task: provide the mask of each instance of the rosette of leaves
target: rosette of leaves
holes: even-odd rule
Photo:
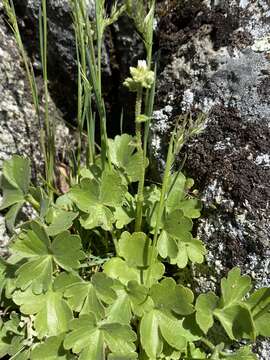
[[[0,210],[9,209],[5,216],[7,226],[10,231],[13,230],[17,215],[25,202],[29,191],[30,181],[30,163],[29,159],[24,158],[17,155],[14,155],[10,160],[4,161],[3,166],[1,182],[1,186],[3,193],[3,198],[2,202],[0,206]]]

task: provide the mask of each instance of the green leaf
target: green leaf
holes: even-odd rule
[[[200,201],[197,199],[193,198],[189,198],[180,202],[178,208],[182,210],[185,216],[189,218],[199,218],[201,214],[201,210],[202,206]]]
[[[158,238],[157,247],[159,253],[162,258],[168,258],[166,257],[172,258],[176,258],[178,254],[178,250],[179,251],[177,242],[173,237],[169,236],[167,232],[163,230]]]
[[[29,160],[18,156],[19,155],[14,155],[12,159],[4,161],[3,166],[3,174],[2,178],[1,185],[3,192],[3,198],[2,202],[0,206],[0,210],[2,210],[12,206],[6,215],[6,224],[9,231],[12,232],[14,231],[14,225],[18,214],[25,201],[25,197],[28,193],[30,181],[30,164]]]
[[[60,334],[68,330],[69,322],[73,317],[71,309],[63,299],[61,294],[52,291],[48,291],[45,296],[44,306],[37,314],[34,322],[37,333],[39,338],[43,338],[45,336],[52,336]]]
[[[23,194],[27,194],[29,188],[30,178],[30,160],[17,155],[13,155],[12,159],[3,162],[3,175],[5,178],[9,183],[13,187],[21,190]]]
[[[108,355],[108,360],[133,360],[138,358],[138,354],[136,353],[129,353],[121,354],[113,353]]]
[[[114,302],[117,296],[113,288],[114,283],[113,279],[109,278],[105,273],[97,272],[99,273],[96,273],[92,276],[91,281],[97,292],[98,296],[101,300],[107,304],[110,304]]]
[[[81,250],[82,246],[80,237],[77,235],[71,235],[68,230],[57,235],[52,242],[51,249],[54,257],[54,261],[61,267],[66,270],[74,269],[78,269],[80,266],[80,260],[84,260],[85,256],[84,252]]]
[[[22,207],[24,203],[24,201],[20,201],[10,207],[9,211],[6,213],[5,217],[6,225],[7,229],[11,232],[14,232],[14,227],[18,214]]]
[[[129,224],[131,221],[135,219],[135,210],[136,206],[135,201],[131,194],[127,193],[123,204],[121,207],[116,207],[113,215],[116,222],[116,225],[115,223],[117,229],[121,229],[125,226]]]
[[[90,312],[94,313],[99,320],[103,317],[105,313],[104,308],[102,304],[98,298],[96,291],[93,285],[89,282],[79,282],[69,286],[66,290],[64,294],[65,298],[67,298],[67,302],[74,311],[78,312],[82,315],[85,314],[89,314]]]
[[[138,282],[140,282],[140,274],[139,270],[136,269],[128,266],[128,265],[124,260],[114,257],[116,258],[112,258],[106,262],[104,266],[104,270],[105,274],[106,274],[113,279],[117,279],[118,280],[122,283],[126,285],[129,281],[134,280]]]
[[[144,315],[141,321],[140,328],[140,338],[142,346],[146,353],[150,359],[155,359],[159,357],[164,347],[168,344],[175,349],[183,351],[186,349],[187,343],[189,341],[193,341],[198,340],[198,337],[194,337],[189,331],[183,327],[183,320],[179,320],[172,316],[171,314],[164,310],[153,309]]]
[[[166,208],[170,211],[172,211],[176,209],[179,209],[179,204],[180,204],[182,200],[184,200],[186,193],[185,189],[186,187],[186,178],[183,173],[179,172],[174,174],[170,177],[170,181],[168,189],[168,194],[166,204]]]
[[[208,330],[212,327],[214,323],[213,316],[213,312],[216,307],[217,307],[219,299],[213,292],[207,292],[209,293],[199,295],[196,301],[195,310],[196,308],[196,321],[204,333],[207,334]]]
[[[131,330],[130,326],[113,323],[96,323],[94,315],[88,314],[90,315],[83,315],[78,319],[74,319],[71,323],[71,332],[66,337],[64,341],[64,347],[67,349],[72,349],[73,352],[77,354],[82,353],[80,358],[85,359],[99,359],[103,360],[103,354],[106,347],[112,352],[122,354],[132,352],[135,350],[135,345],[133,344],[136,339],[136,334]]]
[[[245,338],[255,340],[255,329],[251,314],[248,308],[245,304],[237,304],[221,309],[215,309],[214,312],[215,317],[219,320],[222,325],[230,338],[230,339],[235,340]]]
[[[147,354],[151,359],[156,359],[161,354],[163,347],[163,343],[161,335],[159,329],[159,313],[157,310],[153,310],[148,313],[144,315],[141,321],[140,326],[140,340],[143,348]]]
[[[3,190],[3,197],[2,202],[0,206],[0,210],[6,209],[12,205],[19,203],[23,203],[24,201],[24,194],[22,190],[14,187],[14,186],[9,183],[8,182],[4,177],[2,177],[1,186]]]
[[[180,269],[186,267],[189,260],[194,263],[202,263],[204,260],[204,255],[206,254],[206,250],[204,245],[201,240],[193,239],[191,233],[186,233],[185,239],[183,236],[181,240],[171,237],[167,232],[163,230],[160,235],[158,239],[157,248],[159,252],[160,256],[164,258],[169,257],[171,264],[177,264]]]
[[[116,289],[117,298],[107,309],[107,318],[112,322],[116,322],[124,324],[129,324],[132,316],[132,312],[140,317],[147,311],[152,308],[153,308],[153,304],[148,301],[147,300],[148,291],[147,288],[135,281],[129,281],[126,287],[125,286],[121,286]]]
[[[236,352],[231,355],[226,356],[226,359],[233,360],[256,360],[258,359],[256,355],[254,354],[249,346],[245,346],[241,348]]]
[[[68,353],[64,349],[62,345],[64,337],[64,335],[58,335],[60,336],[55,336],[47,338],[45,341],[40,343],[35,346],[31,352],[31,356],[30,359],[33,360],[41,360],[39,359],[47,360],[67,360],[71,358]]]
[[[121,169],[126,173],[129,178],[131,182],[135,182],[139,180],[143,166],[142,160],[137,152],[135,152],[136,148],[133,137],[126,134],[116,136],[114,140],[109,139],[109,149],[111,156],[112,161],[114,165]]]
[[[223,306],[228,306],[242,300],[243,298],[251,288],[251,280],[249,276],[241,276],[241,270],[236,267],[229,271],[227,279],[225,278],[224,277],[221,281],[222,301]]]
[[[187,342],[186,335],[187,335],[185,330],[182,325],[181,322],[165,313],[160,311],[159,314],[159,326],[162,336],[166,341],[169,345],[178,350],[183,350],[186,348]]]
[[[127,232],[123,232],[120,239],[118,243],[119,255],[123,257],[126,261],[129,266],[134,267],[146,267],[149,265],[150,257],[152,249],[149,238],[144,233],[140,232],[136,232],[132,234]]]
[[[123,324],[129,324],[132,316],[131,305],[129,297],[127,293],[124,289],[121,289],[116,292],[117,294],[117,298],[107,309],[107,317],[110,322],[113,322]]]
[[[266,337],[270,337],[270,325],[269,327],[270,319],[270,288],[261,288],[253,293],[249,298],[246,303],[250,310],[254,321],[257,335],[265,336]]]
[[[31,284],[33,291],[40,293],[47,290],[52,282],[52,275],[56,263],[65,270],[76,269],[80,267],[80,262],[85,256],[81,249],[81,241],[78,235],[72,235],[67,231],[60,234],[55,237],[52,242],[47,235],[43,226],[36,222],[32,222],[28,231],[20,234],[13,245],[11,247],[12,256],[15,256],[17,260],[28,260],[20,266],[16,272],[16,286],[24,290]]]
[[[156,307],[169,310],[174,312],[180,315],[188,315],[194,312],[194,309],[192,303],[194,298],[193,294],[191,290],[181,285],[177,285],[172,278],[165,278],[159,283],[152,286],[150,290],[150,295],[153,300]]]
[[[67,211],[60,209],[51,209],[50,224],[50,225],[46,227],[47,234],[50,236],[54,236],[57,235],[62,232],[69,229],[73,224],[74,219],[78,216],[78,213]]]
[[[184,215],[182,211],[180,210],[175,210],[167,216],[165,220],[164,226],[164,230],[171,236],[181,240],[182,239],[187,237],[192,228],[192,221],[186,217]]]
[[[44,337],[55,336],[67,331],[69,322],[73,317],[71,309],[63,298],[61,293],[55,292],[53,290],[49,290],[44,294],[38,295],[34,295],[30,287],[25,291],[15,291],[12,297],[14,302],[19,305],[22,313],[35,315],[34,321],[34,325],[38,338],[41,339]]]
[[[99,183],[94,179],[90,179],[86,178],[82,180],[80,184],[73,187],[69,192],[69,196],[79,209],[88,215],[85,214],[80,220],[83,227],[89,229],[100,226],[105,230],[110,230],[114,221],[113,213],[110,207],[116,208],[123,205],[127,188],[122,183],[121,176],[114,171],[104,170],[101,178],[101,182]]]

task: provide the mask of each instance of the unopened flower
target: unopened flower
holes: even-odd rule
[[[145,60],[139,60],[136,68],[134,67],[130,67],[130,72],[132,77],[127,78],[124,82],[124,85],[128,87],[130,91],[136,92],[142,88],[147,88],[147,89],[151,88],[152,85],[154,81],[154,72],[148,69],[147,64]]]

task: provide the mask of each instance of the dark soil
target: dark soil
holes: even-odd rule
[[[184,150],[187,155],[186,169],[191,176],[197,179],[201,189],[202,189],[214,179],[218,179],[222,185],[224,190],[229,193],[236,205],[241,205],[247,200],[252,207],[265,209],[270,196],[270,169],[261,165],[256,165],[255,160],[258,155],[268,153],[270,146],[270,130],[266,124],[250,123],[243,122],[236,111],[219,106],[214,108],[210,115],[212,120],[208,125],[205,132]],[[228,145],[223,149],[214,150],[217,142],[223,142],[228,138]]]

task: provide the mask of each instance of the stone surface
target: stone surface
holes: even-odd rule
[[[35,113],[27,80],[13,36],[10,32],[3,19],[1,12],[2,8],[0,6],[0,91],[1,95],[0,100],[0,169],[4,160],[9,158],[14,154],[18,154],[29,157],[32,162],[32,176],[34,181],[43,170],[43,164],[39,143],[39,127]],[[54,117],[56,126],[56,142],[59,158],[62,159],[67,148],[71,141],[69,130],[61,118],[61,114],[52,101],[50,104],[50,114]],[[6,252],[6,248],[8,240],[3,215],[0,214],[0,255]]]
[[[253,278],[257,287],[270,286],[270,211],[269,207],[270,191],[270,99],[269,95],[270,75],[270,44],[269,40],[270,26],[270,1],[221,1],[167,1],[159,3],[159,70],[157,98],[158,103],[152,130],[153,155],[162,170],[165,149],[163,144],[169,138],[170,130],[177,117],[181,114],[189,112],[195,114],[201,111],[209,113],[204,133],[188,143],[182,151],[187,157],[183,171],[195,179],[196,186],[200,191],[204,204],[203,217],[196,223],[196,234],[205,242],[209,252],[207,258],[210,271],[203,266],[194,268],[197,290],[216,289],[220,279],[231,267],[238,265]],[[264,341],[257,344],[256,351],[262,360],[270,359],[270,342]],[[183,159],[183,155],[179,155],[179,165]]]

